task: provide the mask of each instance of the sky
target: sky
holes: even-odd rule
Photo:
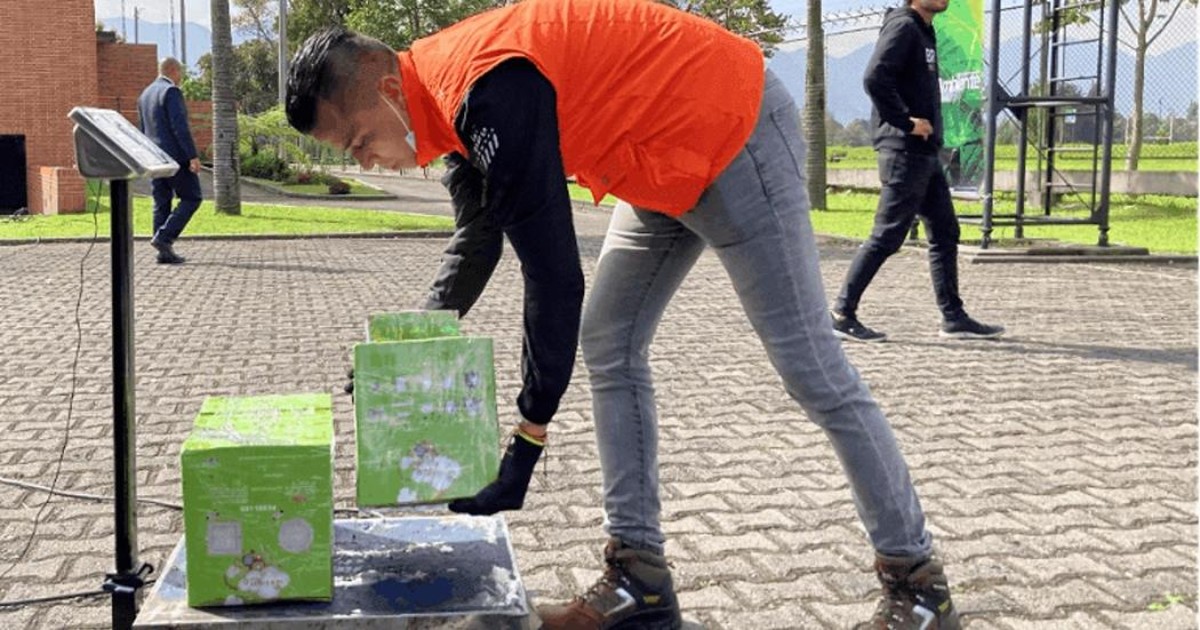
[[[152,22],[169,23],[172,3],[175,13],[175,20],[179,20],[180,7],[183,6],[189,22],[211,27],[210,8],[210,0],[187,0],[181,5],[179,0],[94,0],[96,19],[122,16],[122,5],[124,5],[129,32],[132,32],[132,24],[134,7],[139,7],[139,18]]]
[[[128,28],[132,32],[133,7],[137,6],[142,19],[166,24],[170,19],[170,6],[174,6],[177,20],[181,0],[98,0],[94,0],[97,19],[120,16],[124,5]],[[1188,34],[1196,32],[1196,9],[1184,10],[1171,25],[1172,32],[1157,41],[1151,54],[1157,54],[1181,42],[1180,33]],[[823,13],[828,14],[863,9],[870,9],[896,5],[900,0],[823,0]],[[827,42],[828,53],[834,56],[841,56],[873,40],[875,32],[869,31],[832,38]],[[182,0],[186,9],[188,21],[210,27],[210,0]],[[771,0],[770,4],[776,12],[790,16],[792,22],[798,23],[804,20],[807,0]],[[785,50],[799,48],[802,44],[793,43],[782,46]],[[1006,35],[1016,36],[1015,31],[1005,28]],[[1013,4],[1015,0],[1004,0],[1005,5]],[[987,5],[992,0],[984,0]]]
[[[124,0],[126,18],[131,21],[134,7],[139,6],[139,15],[150,21],[166,23],[170,20],[169,5],[174,2],[177,20],[180,5],[178,0]],[[210,0],[183,0],[188,20],[206,26],[210,26]],[[824,0],[824,12],[844,10],[864,6],[875,6],[887,3],[868,0]],[[774,0],[770,3],[775,11],[797,17],[803,17],[805,9],[805,0]],[[121,15],[122,0],[94,0],[97,18]]]

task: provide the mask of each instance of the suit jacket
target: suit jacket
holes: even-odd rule
[[[138,100],[139,124],[141,131],[149,137],[161,148],[180,164],[182,170],[186,170],[188,162],[198,156],[188,124],[188,114],[182,92],[174,83],[165,77],[161,76],[144,89]]]

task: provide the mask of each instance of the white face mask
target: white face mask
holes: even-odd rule
[[[393,112],[404,127],[407,132],[405,140],[415,154],[417,150],[415,135],[404,119],[394,104],[382,94],[379,94],[381,98]]]

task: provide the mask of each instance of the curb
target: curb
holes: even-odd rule
[[[971,257],[970,262],[974,264],[1013,263],[1061,264],[1082,263],[1132,264],[1153,265],[1184,266],[1197,267],[1197,257],[1184,255],[1092,255],[1088,254],[1076,255],[1033,255],[1017,253],[1011,254],[977,255]]]
[[[304,240],[353,239],[422,239],[447,238],[453,235],[453,231],[414,230],[403,232],[362,232],[303,234],[239,234],[184,236],[177,242],[226,241]],[[110,235],[98,235],[95,239],[88,237],[63,237],[35,239],[0,239],[0,248],[20,245],[105,242],[111,241]],[[151,236],[135,236],[134,241],[149,241]]]

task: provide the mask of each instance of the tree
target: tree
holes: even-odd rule
[[[261,40],[251,40],[243,43],[235,48],[236,73],[234,88],[239,104],[239,111],[248,114],[256,114],[267,110],[278,104],[278,48],[273,42]]]
[[[278,49],[273,42],[256,39],[241,43],[233,48],[233,93],[238,113],[253,115],[266,111],[277,104]],[[213,80],[213,63],[211,54],[206,54],[197,61],[199,75],[196,80],[200,88],[210,92]]]
[[[236,58],[233,52],[229,0],[211,0],[213,125],[213,166],[215,201],[216,210],[221,214],[241,215],[238,161],[238,126],[234,88]]]
[[[1121,5],[1121,15],[1125,23],[1133,30],[1134,40],[1132,47],[1135,54],[1133,92],[1133,107],[1129,132],[1131,140],[1126,157],[1126,169],[1135,172],[1138,168],[1143,140],[1144,95],[1146,52],[1173,20],[1184,2],[1196,6],[1198,0],[1149,0],[1128,0]],[[1131,18],[1127,9],[1136,4],[1136,16]]]
[[[301,44],[310,36],[323,28],[345,24],[345,19],[351,8],[351,0],[289,0],[287,20],[288,50],[298,50]]]
[[[235,5],[240,9],[238,15],[232,17],[232,26],[236,32],[252,36],[256,39],[270,42],[274,42],[277,37],[277,26],[278,0],[233,0]]]
[[[866,146],[871,146],[873,139],[872,129],[868,121],[863,119],[854,119],[843,128],[842,136],[846,145],[855,147]]]
[[[397,50],[407,49],[414,40],[434,33],[474,14],[505,4],[502,0],[350,0],[350,9],[345,16],[345,25],[352,30],[377,38]]]
[[[821,0],[807,0],[807,37],[805,103],[803,118],[805,139],[809,151],[805,166],[810,204],[813,209],[826,209],[826,149],[827,141],[825,123],[826,115],[825,52]]]
[[[783,41],[783,32],[786,26],[787,16],[773,12],[767,0],[662,0],[667,3],[688,12],[705,17],[721,25],[728,30],[758,42],[767,57],[772,55],[777,45]]]
[[[1132,42],[1120,37],[1119,42],[1134,52],[1133,108],[1125,131],[1129,147],[1126,154],[1126,169],[1133,172],[1138,169],[1145,130],[1144,96],[1146,55],[1149,48],[1172,22],[1184,4],[1197,5],[1197,0],[1119,0],[1121,18],[1132,32]],[[1067,6],[1059,12],[1059,24],[1063,26],[1074,24],[1086,24],[1094,21],[1091,15],[1094,11],[1094,0],[1068,0]],[[1045,20],[1037,26],[1040,33],[1052,28],[1051,20]],[[1117,137],[1116,128],[1119,116],[1114,115],[1114,138]],[[1136,15],[1131,18],[1130,11],[1136,9]]]

